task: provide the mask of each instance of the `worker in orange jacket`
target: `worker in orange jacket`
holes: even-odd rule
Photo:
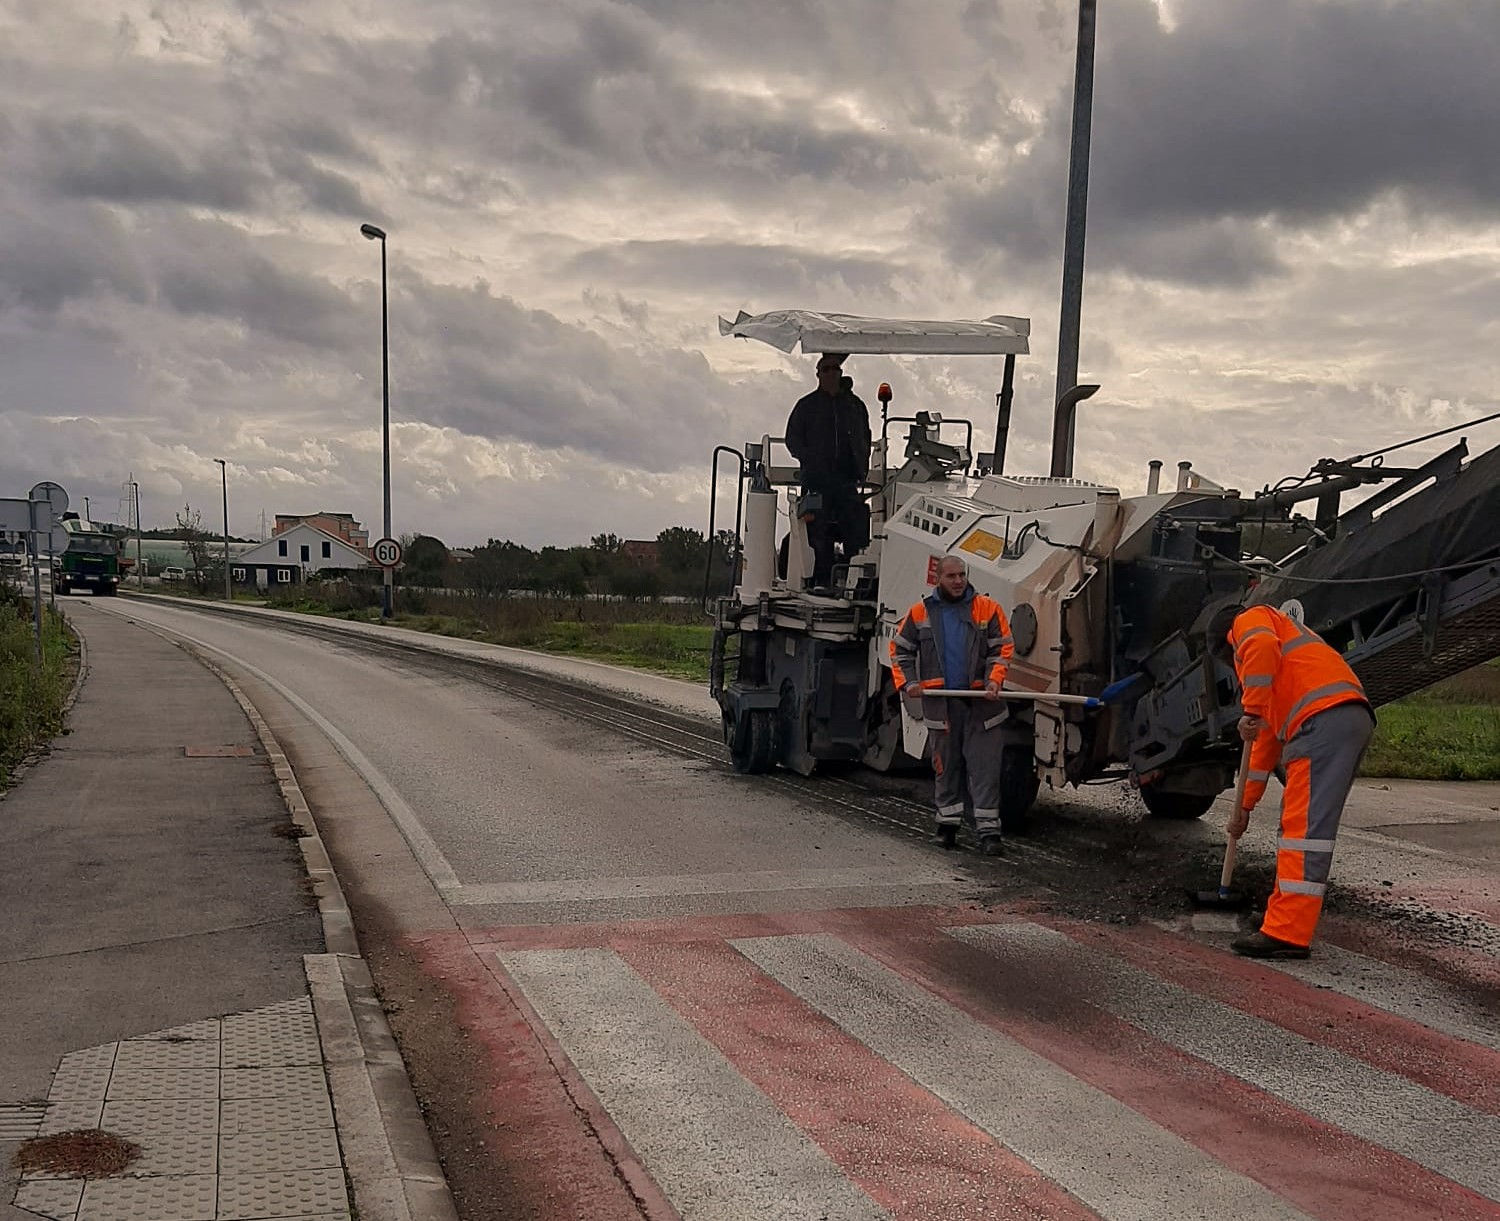
[[[980,850],[986,855],[1003,855],[1000,816],[1000,767],[1005,707],[996,703],[1015,647],[1007,619],[998,602],[976,592],[968,582],[967,563],[951,553],[936,561],[936,590],[910,608],[890,642],[893,682],[927,727],[935,778],[936,838],[946,849],[955,847],[964,808],[966,778]],[[984,691],[986,700],[925,695],[928,690],[947,688]]]
[[[1232,813],[1227,829],[1231,838],[1243,834],[1277,764],[1285,768],[1275,885],[1260,929],[1232,942],[1235,953],[1258,958],[1306,958],[1320,916],[1341,814],[1376,723],[1361,683],[1339,653],[1301,623],[1278,610],[1262,605],[1230,608],[1215,617],[1213,634],[1217,638],[1228,621],[1227,639],[1241,691],[1242,717],[1238,726],[1242,740],[1253,743],[1242,807]]]

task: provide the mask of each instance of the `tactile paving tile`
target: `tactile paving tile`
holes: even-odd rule
[[[141,1148],[143,1154],[128,1167],[125,1173],[131,1176],[164,1175],[172,1176],[214,1174],[219,1170],[217,1153],[218,1135],[214,1127],[196,1131],[167,1126],[158,1123],[129,1130],[113,1129],[116,1134],[131,1140]]]
[[[347,1221],[351,1213],[346,1212],[319,1214],[312,1216],[276,1217],[260,1219],[262,1221]]]
[[[219,1169],[222,1176],[252,1175],[276,1172],[339,1168],[342,1164],[336,1131],[332,1128],[292,1131],[248,1133],[222,1136],[220,1143]]]
[[[311,1066],[284,1066],[222,1070],[221,1075],[221,1096],[225,1099],[292,1097],[327,1095],[327,1083],[323,1067],[319,1064]]]
[[[269,1038],[256,1034],[226,1036],[222,1048],[222,1064],[223,1068],[304,1065],[315,1065],[322,1062],[321,1047],[316,1037],[299,1035],[282,1038]]]
[[[203,1040],[215,1041],[219,1039],[221,1026],[220,1020],[216,1018],[183,1025],[133,1037],[126,1042],[151,1041]]]
[[[310,1005],[298,1002],[299,1008],[279,1007],[226,1017],[223,1023],[223,1036],[226,1042],[240,1043],[247,1041],[263,1042],[271,1046],[289,1039],[317,1039],[317,1029]]]
[[[126,1100],[110,1101],[104,1105],[100,1127],[134,1139],[134,1133],[162,1130],[215,1132],[218,1128],[219,1102],[214,1099],[179,1098],[175,1099]]]
[[[150,1070],[146,1069],[117,1070],[110,1079],[107,1096],[109,1100],[132,1099],[216,1098],[219,1094],[219,1070],[212,1068]]]
[[[326,1093],[317,1096],[234,1099],[226,1099],[221,1102],[220,1132],[227,1135],[250,1132],[286,1131],[308,1128],[331,1127],[334,1122],[331,1104]]]
[[[116,1057],[114,1071],[116,1078],[123,1072],[147,1070],[153,1071],[187,1069],[218,1069],[220,1062],[220,1044],[216,1041],[195,1040],[187,1041],[168,1041],[142,1040],[121,1043]]]
[[[113,1043],[68,1054],[60,1063],[49,1090],[48,1102],[69,1102],[104,1098],[110,1081],[117,1044]]]
[[[84,1182],[76,1180],[35,1180],[27,1179],[21,1183],[15,1197],[15,1207],[58,1221],[73,1221],[83,1194]]]
[[[315,1170],[254,1175],[220,1176],[217,1217],[222,1221],[240,1221],[244,1219],[337,1212],[348,1208],[344,1174],[338,1169]]]
[[[211,1174],[92,1180],[85,1184],[77,1221],[214,1221],[217,1207],[217,1178]]]
[[[54,1101],[49,1099],[45,1114],[38,1131],[38,1135],[51,1135],[62,1132],[100,1126],[101,1116],[105,1104],[103,1098],[95,1098],[66,1101]]]

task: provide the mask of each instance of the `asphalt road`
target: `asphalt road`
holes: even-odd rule
[[[1192,824],[1154,824],[1118,786],[1042,799],[1034,833],[998,862],[925,844],[925,783],[850,770],[819,777],[738,778],[727,768],[705,694],[682,685],[401,632],[265,615],[231,618],[153,600],[77,600],[75,614],[116,613],[185,638],[240,680],[288,751],[326,837],[464,1217],[747,1217],[1326,1218],[1500,1217],[1500,786],[1361,785],[1351,804],[1316,958],[1284,969],[1243,962],[1225,953],[1233,920],[1190,911],[1184,892],[1217,880],[1223,810]],[[1270,885],[1270,810],[1246,838],[1242,879],[1251,889]]]

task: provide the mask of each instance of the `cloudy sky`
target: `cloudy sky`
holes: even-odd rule
[[[378,245],[360,238],[362,221],[389,229],[394,528],[462,544],[507,537],[529,544],[582,542],[599,530],[645,538],[674,523],[705,527],[709,451],[782,429],[791,402],[812,386],[812,360],[718,337],[715,315],[798,307],[903,317],[1031,316],[1034,355],[1022,359],[1009,468],[1045,473],[1053,389],[1076,4],[1065,0],[129,0],[0,0],[0,496],[55,478],[102,521],[124,518],[122,484],[134,473],[148,527],[189,503],[219,524],[219,456],[228,460],[232,532],[256,535],[262,513],[345,510],[380,528],[380,278]],[[1081,376],[1104,387],[1082,410],[1077,474],[1138,489],[1148,458],[1189,459],[1210,476],[1242,488],[1495,409],[1500,363],[1499,5],[1493,0],[1101,0]],[[880,379],[895,385],[898,409],[972,415],[988,448],[1000,367],[986,358],[854,359],[848,368],[871,404]],[[1493,424],[1473,432],[1474,450],[1500,442]]]

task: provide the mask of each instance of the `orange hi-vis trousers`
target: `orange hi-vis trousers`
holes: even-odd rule
[[[1321,711],[1305,721],[1282,752],[1286,778],[1282,803],[1275,887],[1269,900],[1261,932],[1282,941],[1306,947],[1311,944],[1322,909],[1340,817],[1374,728],[1374,716],[1365,702],[1349,702]]]

